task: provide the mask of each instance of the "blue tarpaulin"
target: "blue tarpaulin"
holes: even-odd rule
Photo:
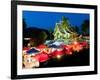
[[[39,51],[33,48],[29,50],[26,52],[29,54],[35,53],[38,53]]]

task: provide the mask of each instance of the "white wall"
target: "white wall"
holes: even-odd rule
[[[10,59],[11,59],[10,54],[11,56],[10,49],[10,37],[11,27],[10,22],[11,24],[10,20],[11,22],[10,17],[11,19],[10,12],[10,0],[0,0],[0,80],[10,80],[10,64],[11,66]],[[74,76],[60,77],[50,78],[46,78],[32,79],[33,80],[62,80],[60,79],[65,80],[100,80],[100,74],[96,75],[90,75],[78,76]],[[74,3],[78,4],[76,3],[92,4],[92,5],[97,4],[99,8],[98,15],[99,13],[100,14],[100,5],[99,6],[100,0],[33,0],[36,1],[44,1],[48,2],[46,1],[50,2],[69,3]],[[99,28],[100,24],[100,22],[98,23],[98,31],[100,35],[100,26]],[[100,55],[100,54],[99,54],[98,55],[98,59],[99,59],[98,61],[100,61]],[[100,62],[99,62],[98,63],[99,68],[100,66]],[[100,15],[98,17],[99,18],[98,22],[99,20],[100,21],[100,17]],[[100,37],[99,36],[98,41],[100,41]],[[97,53],[100,53],[100,51],[100,50],[98,49],[99,51],[99,52]],[[98,43],[99,45],[100,43],[100,42]],[[100,44],[99,47],[97,47],[100,48]],[[100,68],[99,70],[100,73]]]

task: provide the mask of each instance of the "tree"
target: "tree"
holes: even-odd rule
[[[24,32],[24,30],[25,30],[27,26],[24,18],[23,17],[23,32]],[[24,40],[24,35],[25,33],[23,33],[23,42],[23,46],[27,46],[26,43],[28,43],[28,42]]]
[[[75,32],[79,33],[79,27],[77,26],[73,26],[75,27],[72,27]]]
[[[82,31],[83,35],[85,35],[89,34],[89,20],[84,20],[81,26],[82,26]]]
[[[37,36],[40,38],[38,38],[41,44],[45,42],[44,41],[47,39],[47,35],[46,32],[42,31],[41,30],[40,35]]]
[[[50,37],[49,35],[50,39],[53,39],[53,29],[51,28],[49,29]]]
[[[27,26],[25,19],[23,17],[23,29],[24,31]]]

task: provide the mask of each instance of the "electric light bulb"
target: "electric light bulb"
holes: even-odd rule
[[[77,45],[79,43],[76,41],[74,41],[74,44]]]
[[[61,57],[61,55],[57,55],[57,58],[60,59]]]

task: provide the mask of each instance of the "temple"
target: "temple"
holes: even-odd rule
[[[62,19],[63,20],[58,23],[56,23],[53,35],[54,35],[54,40],[61,39],[62,40],[71,39],[77,37],[78,34],[77,34],[70,24],[68,19],[63,16]]]

